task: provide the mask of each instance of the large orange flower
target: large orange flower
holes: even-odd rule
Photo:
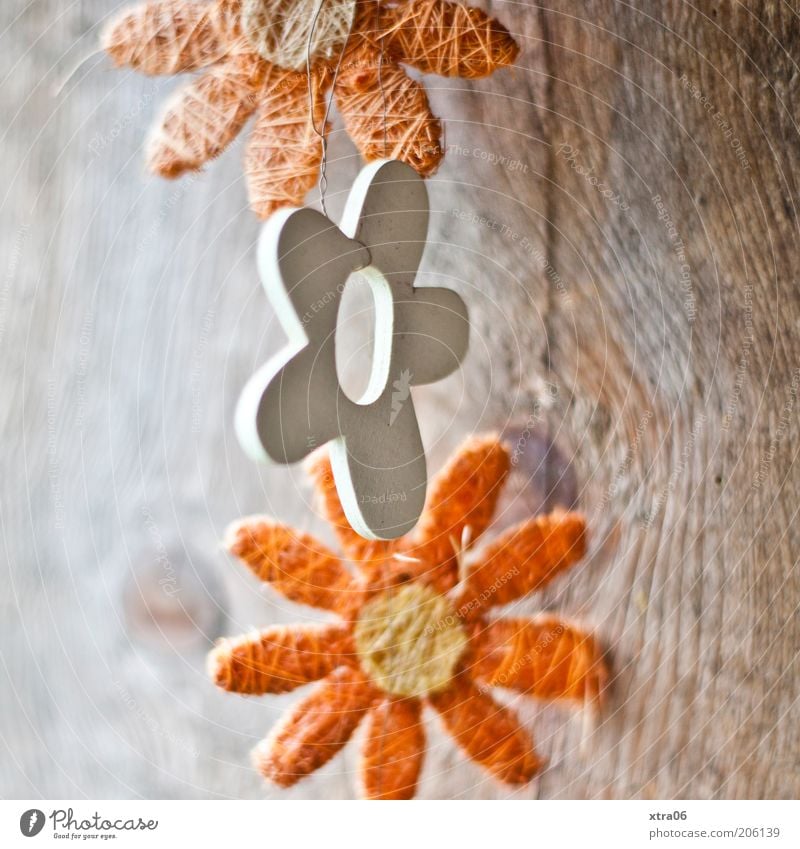
[[[505,783],[525,783],[543,766],[528,735],[511,711],[493,700],[489,688],[500,685],[538,698],[586,702],[600,698],[607,670],[593,638],[552,614],[536,619],[485,619],[485,613],[542,587],[581,558],[586,548],[583,517],[567,511],[536,517],[504,532],[485,548],[478,562],[464,575],[464,551],[487,529],[509,466],[508,452],[494,436],[468,439],[433,483],[428,506],[412,536],[390,542],[364,540],[348,525],[337,496],[326,454],[313,454],[308,466],[345,553],[358,565],[357,575],[317,539],[268,519],[248,519],[232,528],[228,547],[262,579],[289,599],[334,612],[339,620],[331,624],[270,627],[258,633],[220,642],[210,656],[209,669],[217,686],[244,694],[282,693],[321,679],[323,683],[295,705],[254,752],[256,766],[265,777],[286,788],[319,768],[343,748],[363,718],[368,716],[362,767],[363,791],[367,798],[409,798],[414,795],[424,755],[423,702],[435,708],[447,730],[469,757]]]
[[[210,68],[174,96],[150,142],[149,167],[167,178],[198,169],[228,146],[254,113],[255,121],[245,154],[245,170],[252,209],[263,218],[281,206],[300,205],[317,178],[322,155],[319,134],[327,133],[325,93],[335,83],[335,99],[348,133],[365,159],[400,158],[426,177],[436,169],[443,155],[440,122],[432,115],[424,88],[400,67],[406,63],[424,72],[468,78],[482,77],[515,60],[519,48],[504,27],[478,10],[438,0],[325,0],[321,5],[305,0],[152,0],[125,11],[105,29],[102,45],[118,66],[127,65],[143,73],[165,75]]]

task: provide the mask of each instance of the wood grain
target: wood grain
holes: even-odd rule
[[[579,715],[510,698],[550,766],[535,783],[509,792],[461,757],[429,716],[432,735],[419,790],[423,797],[796,797],[800,792],[798,493],[797,191],[798,153],[796,116],[800,30],[790,5],[777,2],[494,2],[493,10],[523,44],[517,68],[475,83],[426,78],[433,108],[446,122],[448,156],[429,186],[433,222],[419,282],[454,287],[466,299],[473,319],[472,345],[463,371],[414,393],[432,470],[470,430],[503,427],[518,441],[514,479],[497,524],[505,527],[536,503],[563,500],[568,478],[592,530],[591,558],[514,616],[551,608],[596,630],[617,672],[607,713],[593,729]],[[259,285],[254,255],[259,226],[246,207],[241,141],[203,174],[172,184],[142,174],[145,129],[175,82],[111,71],[102,57],[91,59],[56,96],[53,89],[96,38],[98,23],[120,5],[91,0],[79,4],[5,3],[0,11],[0,94],[4,113],[0,296],[3,592],[0,625],[0,793],[5,797],[351,797],[356,787],[357,744],[288,792],[264,787],[247,754],[297,695],[248,700],[217,692],[204,673],[204,655],[218,636],[316,616],[270,596],[218,550],[223,528],[238,516],[262,511],[322,534],[301,470],[254,466],[240,452],[232,431],[234,403],[248,375],[284,342]],[[337,120],[331,146],[329,208],[337,216],[359,163]]]

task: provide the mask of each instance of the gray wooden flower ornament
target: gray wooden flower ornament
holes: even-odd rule
[[[264,287],[290,343],[253,376],[242,393],[236,415],[237,433],[244,449],[256,459],[294,464],[323,443],[330,442],[330,458],[337,489],[349,523],[365,538],[393,539],[409,531],[417,522],[425,502],[427,478],[426,463],[410,387],[440,380],[455,370],[466,353],[469,332],[466,305],[456,293],[446,288],[413,286],[426,241],[429,209],[425,183],[410,166],[400,162],[383,160],[364,167],[350,191],[340,229],[324,215],[309,208],[280,210],[266,223],[259,243],[258,260]],[[348,276],[358,270],[369,282],[374,302],[375,329],[370,376],[366,392],[355,402],[340,387],[335,358],[338,309]]]

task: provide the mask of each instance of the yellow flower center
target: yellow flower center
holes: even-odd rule
[[[449,600],[421,583],[409,583],[391,592],[377,596],[361,609],[354,631],[356,646],[362,667],[383,690],[399,696],[420,696],[443,689],[452,678],[458,661],[467,644],[467,636]]]
[[[327,0],[320,5],[319,0],[242,0],[241,11],[241,22],[243,31],[249,43],[262,58],[282,68],[305,71],[307,59],[325,58],[330,59],[337,55],[340,47],[344,44],[355,14],[355,0]]]

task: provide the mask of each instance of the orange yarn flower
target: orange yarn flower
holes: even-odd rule
[[[172,74],[211,67],[172,99],[149,145],[149,169],[171,178],[199,168],[230,145],[253,113],[255,120],[245,154],[244,166],[252,209],[264,219],[280,206],[299,206],[316,180],[322,157],[320,134],[327,133],[325,94],[335,80],[334,95],[348,132],[365,159],[392,158],[404,160],[425,177],[435,170],[443,155],[440,124],[431,111],[423,87],[407,75],[401,64],[413,65],[423,72],[477,79],[515,61],[519,48],[506,29],[481,11],[438,0],[391,2],[382,0],[281,0],[156,0],[126,10],[105,29],[101,44],[118,66],[126,65],[147,74]]]
[[[344,747],[364,716],[368,717],[361,772],[365,797],[375,799],[400,799],[414,796],[424,755],[423,702],[432,706],[465,754],[506,784],[524,784],[544,765],[512,711],[492,700],[489,687],[506,687],[534,697],[585,702],[600,698],[608,672],[593,638],[557,617],[488,620],[485,613],[542,587],[579,560],[585,552],[585,524],[580,514],[563,512],[532,518],[506,531],[485,548],[479,561],[464,575],[462,554],[488,526],[509,467],[509,453],[495,437],[470,438],[434,481],[427,509],[411,537],[390,541],[364,540],[348,525],[337,496],[327,456],[318,452],[310,458],[309,469],[344,552],[359,566],[355,576],[335,554],[314,538],[268,519],[246,519],[230,531],[229,547],[256,575],[291,600],[337,613],[338,621],[331,624],[270,627],[258,633],[220,642],[209,657],[209,669],[215,683],[225,690],[248,694],[282,693],[321,679],[322,684],[294,706],[253,753],[256,766],[265,777],[286,788],[318,769]]]

